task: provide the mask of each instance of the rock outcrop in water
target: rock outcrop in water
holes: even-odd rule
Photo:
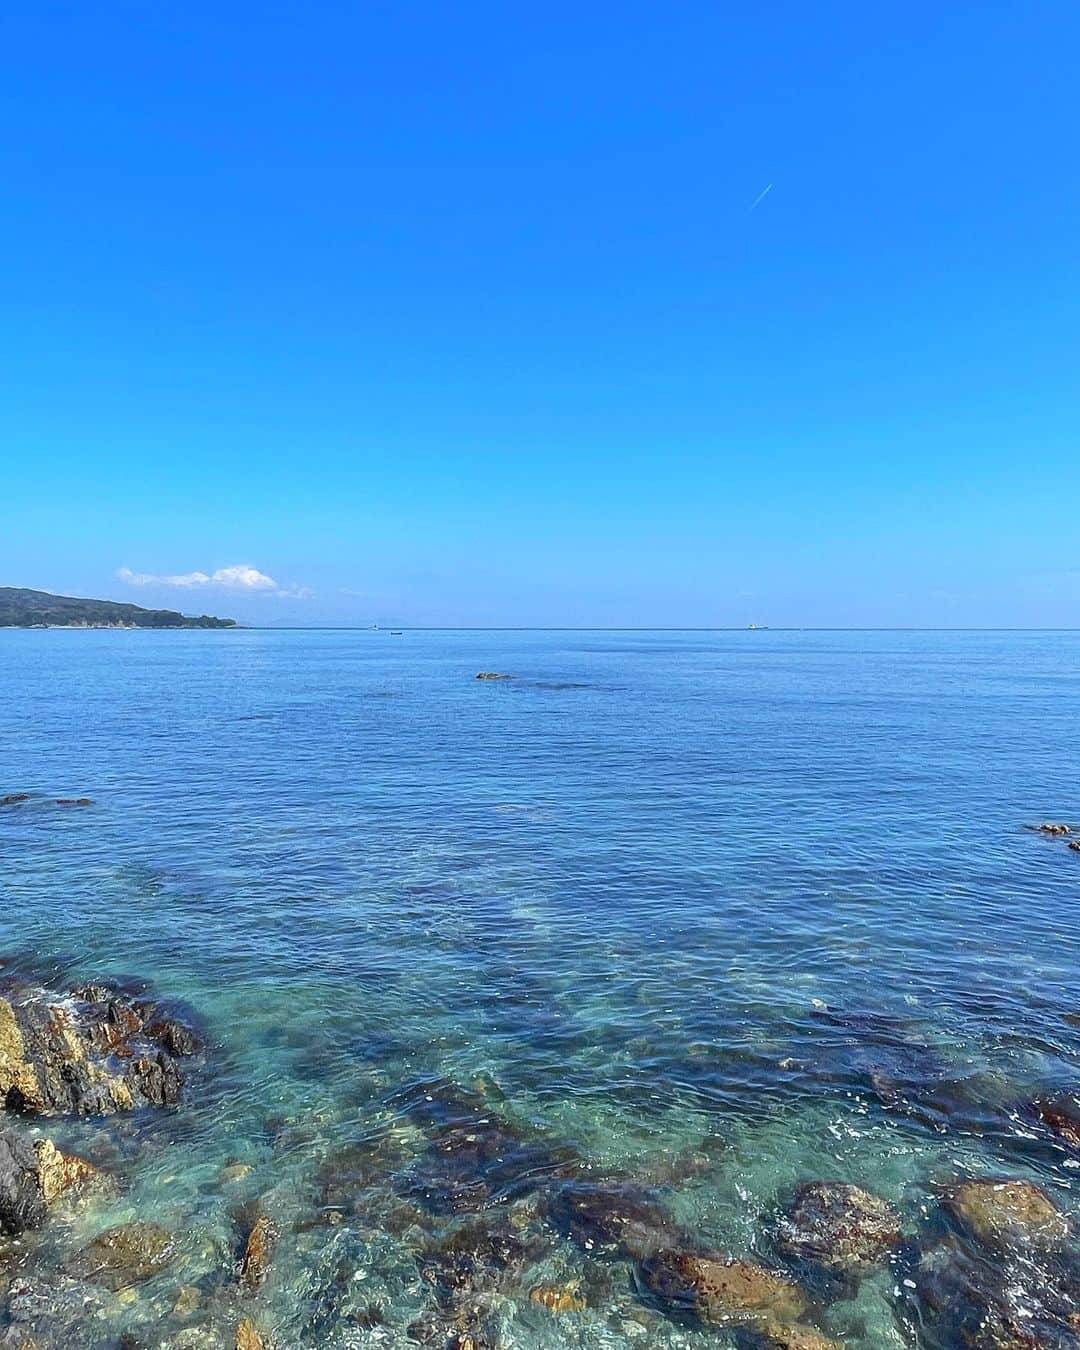
[[[196,1051],[198,1042],[192,1031],[151,1003],[137,1000],[107,985],[92,984],[58,995],[37,987],[10,989],[0,999],[0,1106],[9,1111],[42,1116],[107,1115],[144,1106],[174,1106],[179,1102],[184,1080],[177,1060]]]
[[[53,1202],[64,1192],[93,1178],[97,1173],[93,1165],[78,1156],[62,1154],[49,1139],[29,1140],[10,1130],[0,1130],[0,1231],[10,1236],[16,1236],[43,1223]]]
[[[786,1256],[844,1274],[858,1273],[884,1260],[901,1239],[901,1224],[899,1214],[883,1199],[857,1186],[835,1182],[810,1182],[800,1186],[785,1217],[778,1226],[775,1240],[777,1248]]]

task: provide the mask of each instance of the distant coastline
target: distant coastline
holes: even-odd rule
[[[54,595],[47,592],[24,588],[0,587],[0,628],[150,629],[221,629],[238,627],[234,619],[206,615],[190,616],[176,611],[147,609],[130,603]]]

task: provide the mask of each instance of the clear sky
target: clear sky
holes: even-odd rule
[[[279,623],[1080,625],[1080,492],[1077,475],[1080,350],[1080,5],[999,3],[561,3],[92,4],[11,1],[2,35],[2,213],[0,582]]]

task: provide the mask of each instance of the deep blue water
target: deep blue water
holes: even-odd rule
[[[401,1346],[433,1298],[416,1253],[445,1219],[407,1213],[426,1140],[394,1096],[430,1075],[489,1092],[505,1118],[584,1157],[595,1171],[656,1184],[681,1223],[719,1249],[771,1261],[766,1234],[796,1182],[818,1178],[858,1181],[900,1206],[911,1233],[926,1219],[939,1184],[969,1173],[1033,1177],[1074,1214],[1078,1164],[1023,1115],[1033,1097],[1080,1088],[1078,949],[1080,854],[1022,827],[1044,820],[1079,821],[1080,635],[1035,633],[185,632],[0,632],[0,792],[30,791],[33,801],[0,814],[0,949],[58,981],[90,974],[142,977],[199,1011],[211,1046],[181,1111],[117,1131],[109,1122],[58,1127],[84,1150],[105,1150],[123,1182],[117,1193],[76,1204],[53,1224],[56,1251],[106,1224],[152,1211],[182,1236],[182,1272],[145,1287],[135,1301],[100,1295],[84,1343],[124,1326],[169,1345],[177,1283],[197,1283],[230,1258],[238,1206],[261,1199],[288,1233],[256,1311],[277,1345]],[[727,1345],[726,1334],[680,1326],[643,1307],[629,1271],[546,1232],[534,1261],[489,1297],[489,1319],[503,1346]],[[866,1348],[907,1344],[890,1269],[816,1318],[842,1344]],[[344,1222],[326,1223],[326,1185],[342,1149],[392,1137],[391,1161],[367,1171]],[[527,1299],[539,1279],[584,1282],[589,1308],[556,1316]],[[200,1344],[211,1345],[237,1309],[228,1293],[206,1296]],[[252,1173],[225,1185],[220,1170],[239,1159]],[[86,795],[92,808],[58,809],[52,799]],[[512,681],[476,681],[478,670],[509,671]]]

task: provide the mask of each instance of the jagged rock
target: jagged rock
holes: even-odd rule
[[[787,1256],[811,1262],[831,1270],[856,1271],[879,1262],[900,1241],[901,1227],[899,1214],[883,1199],[857,1186],[835,1182],[812,1182],[799,1186],[787,1215],[777,1228],[776,1247]]]
[[[49,1139],[41,1139],[34,1146],[37,1155],[41,1187],[47,1204],[51,1204],[57,1197],[69,1189],[89,1183],[101,1176],[100,1170],[87,1160],[77,1155],[62,1154]]]
[[[249,1318],[244,1318],[238,1325],[236,1335],[235,1350],[265,1350],[265,1343],[255,1323]]]
[[[251,1229],[246,1242],[239,1272],[240,1283],[248,1290],[253,1291],[262,1286],[268,1274],[277,1237],[277,1230],[271,1218],[265,1214],[260,1214]]]
[[[808,1301],[802,1289],[787,1277],[752,1262],[728,1258],[720,1254],[668,1249],[655,1253],[642,1264],[642,1276],[646,1288],[665,1311],[708,1324],[752,1325],[761,1327],[794,1324],[807,1311]]]
[[[0,806],[9,806],[18,805],[30,800],[30,794],[22,792],[13,793],[0,797]]]
[[[102,1232],[69,1262],[69,1272],[77,1277],[117,1290],[147,1280],[167,1267],[175,1255],[175,1242],[172,1234],[160,1225],[148,1222],[134,1222]]]
[[[1068,835],[1073,832],[1073,827],[1068,824],[1046,822],[1033,827],[1038,832],[1055,836],[1061,836]]]
[[[97,1170],[87,1161],[72,1155],[63,1155],[47,1138],[32,1143],[11,1131],[0,1131],[0,1230],[12,1236],[39,1226],[44,1222],[50,1205],[66,1190],[97,1175]]]
[[[421,1277],[427,1283],[434,1286],[443,1300],[460,1301],[460,1296],[495,1287],[506,1270],[523,1268],[534,1253],[531,1245],[515,1233],[503,1217],[469,1222],[427,1247],[419,1259]]]
[[[0,1104],[4,1109],[32,1115],[107,1115],[145,1105],[170,1106],[179,1103],[183,1081],[172,1046],[179,1044],[178,1023],[157,1017],[153,1005],[142,1004],[105,985],[87,985],[61,996],[39,988],[23,989],[0,998]]]
[[[1053,1246],[1065,1241],[1070,1233],[1067,1217],[1041,1187],[1031,1182],[1020,1180],[977,1179],[960,1182],[947,1189],[941,1201],[946,1212],[975,1240],[985,1247],[1000,1248],[1012,1245]]]
[[[1070,840],[1067,846],[1070,850],[1080,852],[1080,840]]]
[[[593,1183],[570,1182],[558,1188],[549,1201],[549,1216],[557,1226],[587,1251],[605,1250],[637,1261],[677,1239],[679,1229],[670,1213],[652,1194],[628,1183],[606,1182]]]

